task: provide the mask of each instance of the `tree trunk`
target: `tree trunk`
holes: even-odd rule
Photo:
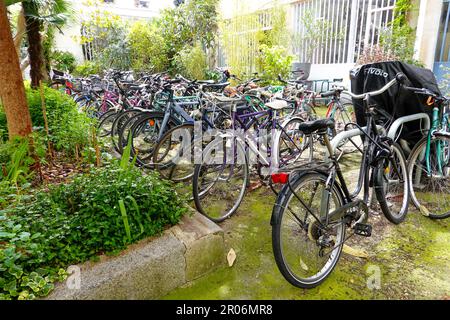
[[[27,2],[23,2],[22,5],[24,10],[26,26],[26,30],[28,39],[28,51],[30,63],[30,69],[31,87],[37,89],[39,86],[40,81],[44,80],[44,70],[45,62],[43,53],[42,38],[40,33],[41,25],[39,21],[30,15],[35,15],[38,9],[34,1],[29,1]]]
[[[0,0],[0,90],[0,96],[1,102],[5,111],[7,121],[9,137],[11,139],[16,136],[28,136],[32,131],[32,125],[29,110],[27,105],[24,86],[18,56],[14,44],[8,19],[4,0]]]

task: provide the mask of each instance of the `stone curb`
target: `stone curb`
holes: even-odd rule
[[[198,213],[194,213],[191,217],[185,216],[179,224],[167,230],[160,237],[144,240],[132,246],[118,256],[112,257],[101,256],[99,263],[88,262],[78,266],[80,271],[78,275],[73,272],[64,283],[57,284],[54,291],[44,299],[51,300],[104,300],[131,299],[135,300],[158,299],[173,290],[212,271],[225,263],[224,231],[217,225]]]

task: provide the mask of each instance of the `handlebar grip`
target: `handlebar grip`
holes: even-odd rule
[[[408,82],[408,80],[407,76],[403,73],[401,73],[401,72],[397,74],[396,77],[397,82],[402,83],[400,84],[404,84],[407,80]]]

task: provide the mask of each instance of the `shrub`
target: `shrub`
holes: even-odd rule
[[[80,150],[89,143],[89,128],[91,121],[87,116],[78,112],[75,102],[68,96],[56,90],[49,88],[44,88],[44,93],[46,105],[49,129],[50,133],[50,139],[57,150],[66,151],[69,155],[73,153],[77,145]],[[40,91],[31,89],[27,84],[26,89],[27,100],[34,128],[35,127],[44,127],[44,120],[42,112],[41,98]],[[3,111],[0,109],[0,131],[6,131],[6,117]]]
[[[68,52],[58,51],[54,51],[51,56],[52,64],[53,67],[57,70],[65,72],[72,73],[74,70],[76,66],[76,59],[74,55],[72,53]]]
[[[92,61],[85,61],[84,63],[77,66],[74,71],[74,74],[78,76],[85,77],[86,77],[90,75],[99,74],[101,70],[101,69],[100,65],[96,62]]]
[[[261,45],[260,50],[260,54],[258,58],[258,63],[259,67],[262,72],[261,77],[263,84],[273,84],[278,83],[278,74],[281,74],[284,78],[288,78],[289,76],[291,65],[294,57],[287,54],[287,49],[282,46],[276,46],[270,47],[266,45]]]
[[[20,202],[0,211],[0,299],[32,298],[47,295],[53,287],[52,282],[61,279],[64,273],[61,269],[73,264],[84,262],[102,253],[116,253],[130,244],[162,232],[166,226],[178,223],[185,211],[183,203],[174,191],[171,183],[162,180],[153,173],[144,176],[141,170],[133,167],[123,168],[114,163],[107,167],[93,170],[90,174],[77,176],[74,180],[66,185],[51,186],[49,191],[37,192],[31,196],[23,197]],[[121,212],[119,203],[123,201],[125,210]]]
[[[194,47],[185,47],[182,51],[178,52],[174,59],[174,68],[177,72],[190,79],[204,79],[206,74],[207,68],[206,55],[203,50],[200,44],[198,44]]]
[[[144,71],[159,72],[166,71],[170,65],[168,57],[165,50],[164,40],[155,24],[141,22],[140,20],[131,27],[129,35],[128,34],[130,47],[132,68],[137,71]]]

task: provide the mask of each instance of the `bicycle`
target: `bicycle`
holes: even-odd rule
[[[419,88],[405,87],[417,94],[428,96],[427,105],[433,107],[432,122],[432,127],[426,136],[416,144],[410,155],[408,163],[408,174],[412,201],[422,214],[432,219],[444,219],[450,217],[450,125],[449,100],[423,88]]]
[[[213,221],[221,222],[228,218],[236,212],[244,198],[249,179],[249,163],[254,164],[261,180],[266,181],[270,175],[270,170],[277,166],[284,166],[296,161],[305,155],[309,158],[309,153],[303,152],[310,147],[305,142],[303,133],[299,132],[298,128],[303,119],[299,117],[289,117],[283,121],[278,118],[277,113],[290,106],[286,101],[279,100],[266,104],[266,110],[245,112],[248,106],[244,106],[242,111],[235,105],[231,106],[231,130],[217,136],[203,151],[201,164],[196,164],[193,179],[193,194],[195,205],[198,211]],[[255,134],[251,134],[252,129]],[[266,129],[269,133],[265,134]]]
[[[385,216],[392,222],[398,224],[404,220],[408,211],[409,193],[406,169],[406,160],[400,146],[382,134],[386,129],[376,125],[374,118],[378,112],[370,103],[370,98],[383,93],[396,84],[401,82],[404,75],[400,74],[385,86],[377,91],[356,95],[349,93],[354,99],[363,99],[366,113],[367,127],[362,128],[355,124],[364,136],[364,153],[361,164],[358,184],[354,192],[350,193],[328,134],[329,130],[335,130],[335,122],[332,118],[302,123],[299,128],[306,134],[317,134],[322,137],[328,152],[328,157],[325,161],[293,167],[287,167],[272,175],[273,181],[284,185],[276,200],[271,217],[273,251],[277,265],[284,278],[293,285],[302,288],[312,288],[317,286],[329,276],[339,260],[344,243],[354,235],[371,237],[372,227],[368,224],[369,212],[368,206],[371,185],[375,190],[376,198]],[[363,189],[363,198],[359,200],[359,194]],[[352,230],[352,234],[346,236],[347,229]],[[339,141],[333,141],[334,146],[339,145]]]

